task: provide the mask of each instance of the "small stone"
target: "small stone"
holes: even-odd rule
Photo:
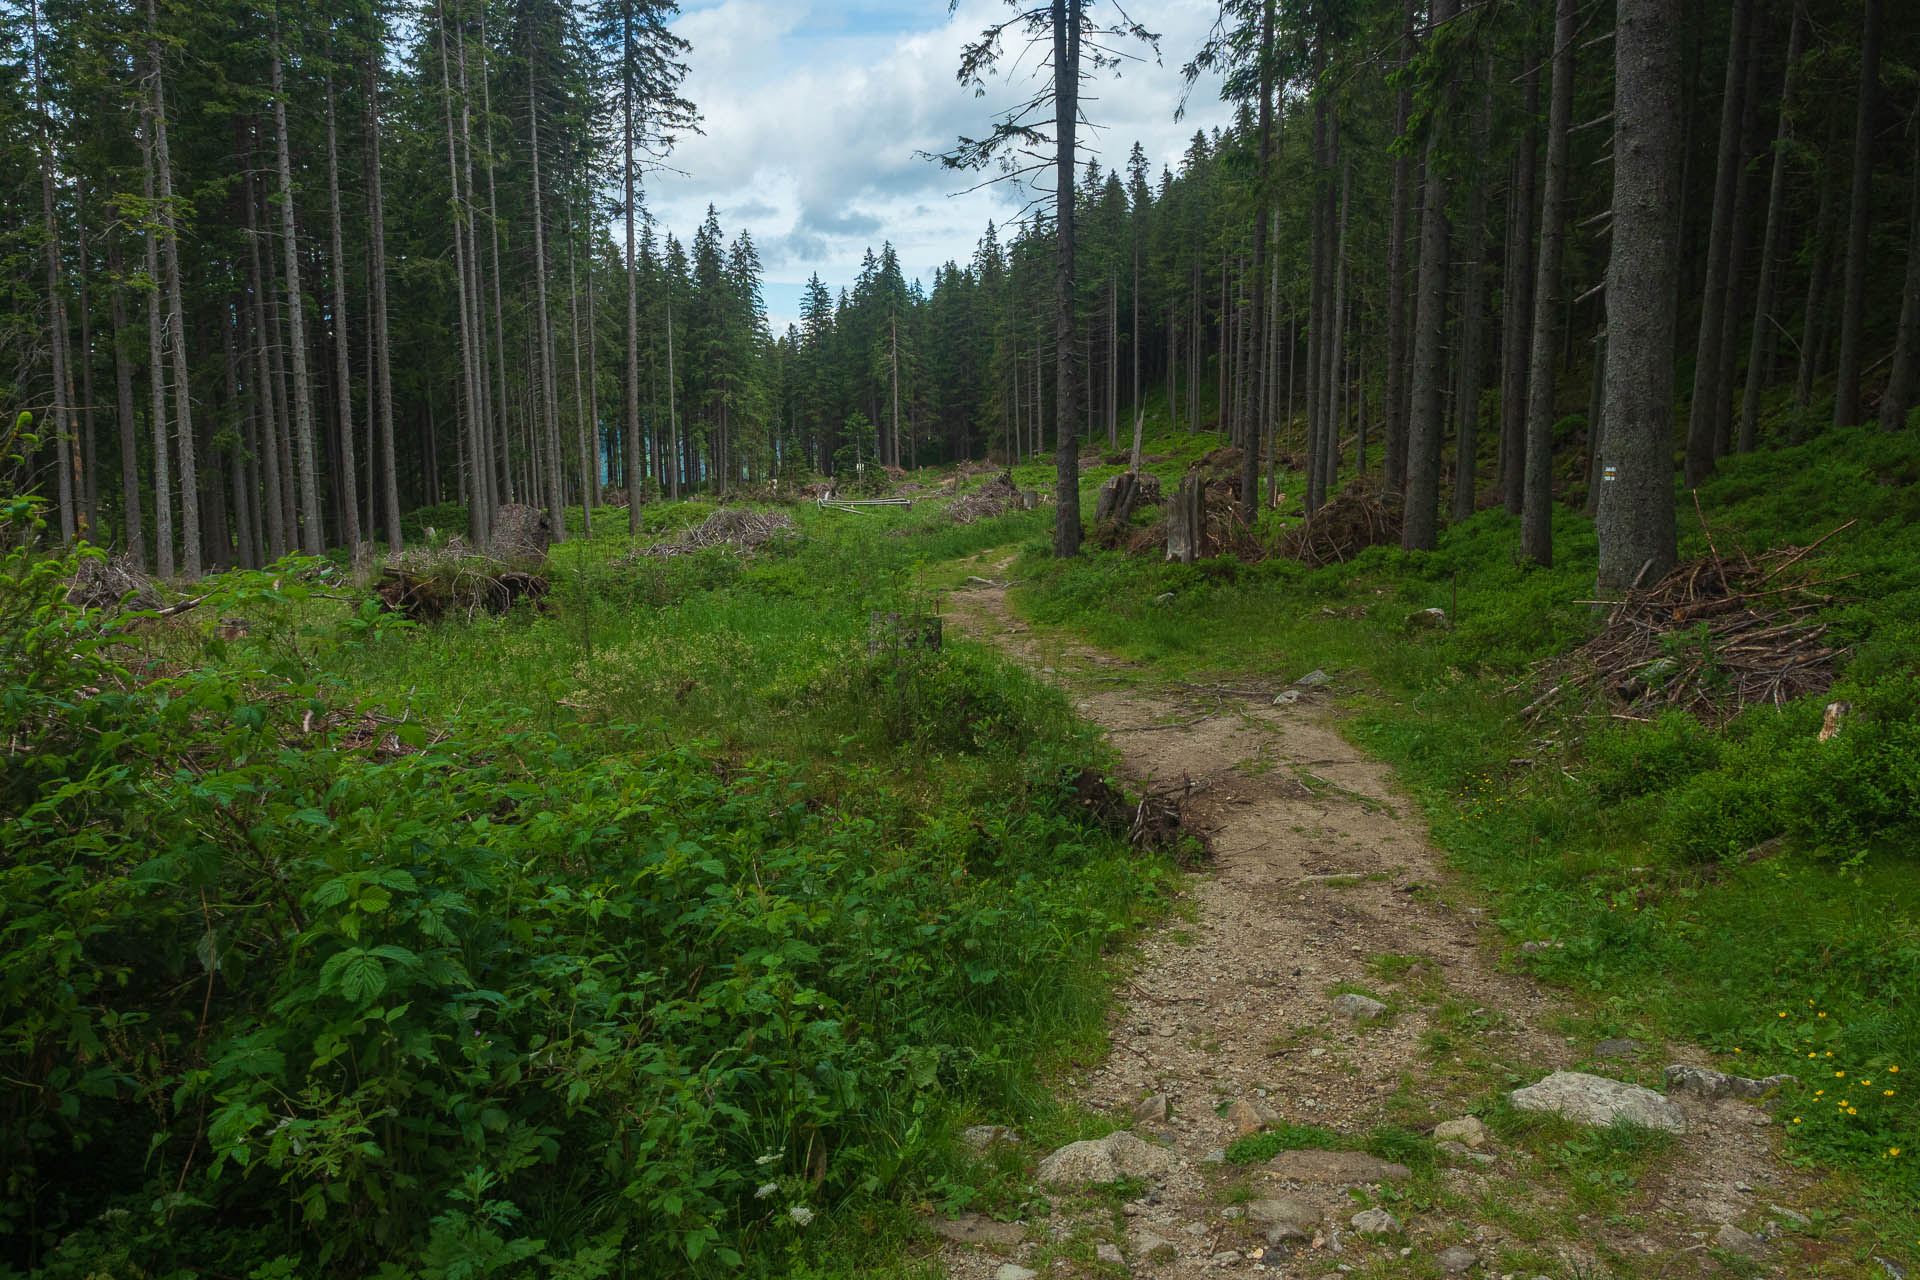
[[[1004,1125],[989,1124],[967,1127],[962,1134],[963,1143],[976,1150],[986,1150],[999,1143],[1017,1144],[1018,1140],[1016,1130]]]
[[[1164,1124],[1171,1118],[1171,1104],[1168,1095],[1164,1093],[1158,1093],[1140,1101],[1134,1109],[1134,1117],[1138,1122],[1150,1124]]]
[[[1186,1224],[1183,1228],[1184,1232],[1190,1236],[1197,1237],[1205,1237],[1209,1232],[1209,1228],[1203,1223],[1194,1222]]]
[[[1104,1241],[1097,1244],[1095,1250],[1095,1256],[1097,1261],[1103,1264],[1114,1266],[1124,1266],[1124,1258],[1119,1248],[1111,1242]]]
[[[999,1267],[994,1274],[994,1280],[1037,1280],[1039,1272],[1013,1263],[1007,1263]]]
[[[1326,1185],[1354,1185],[1404,1180],[1412,1176],[1408,1167],[1359,1152],[1305,1149],[1281,1152],[1267,1162],[1266,1168],[1280,1177],[1298,1182]]]
[[[1442,1270],[1451,1275],[1464,1274],[1477,1266],[1480,1260],[1478,1255],[1473,1250],[1460,1246],[1453,1246],[1441,1252],[1436,1259]]]
[[[1264,1229],[1268,1245],[1276,1245],[1288,1240],[1310,1240],[1323,1219],[1319,1209],[1286,1199],[1268,1199],[1250,1202],[1246,1207],[1249,1220],[1256,1226]]]
[[[966,1214],[950,1219],[933,1219],[930,1224],[932,1230],[941,1237],[956,1244],[987,1245],[1010,1248],[1019,1244],[1025,1237],[1025,1230],[1020,1224],[999,1222],[978,1214]]]
[[[1275,696],[1272,702],[1273,706],[1285,706],[1292,705],[1300,701],[1302,695],[1299,690],[1286,690]]]
[[[1225,1150],[1216,1148],[1208,1151],[1202,1158],[1202,1163],[1211,1164],[1223,1164],[1225,1160]]]
[[[1874,1261],[1878,1263],[1890,1280],[1907,1280],[1907,1272],[1903,1267],[1888,1259],[1876,1255]]]
[[[1350,1221],[1351,1228],[1361,1236],[1375,1237],[1388,1235],[1400,1229],[1400,1225],[1389,1211],[1377,1207],[1364,1210],[1354,1215]]]
[[[1663,1082],[1668,1093],[1681,1092],[1709,1099],[1724,1097],[1754,1098],[1762,1096],[1786,1084],[1799,1082],[1796,1076],[1782,1074],[1760,1079],[1740,1077],[1710,1069],[1673,1063],[1664,1069]]]
[[[1276,1119],[1275,1113],[1269,1108],[1259,1103],[1242,1099],[1230,1104],[1223,1117],[1232,1125],[1237,1137],[1246,1137],[1259,1132]]]
[[[1445,610],[1438,608],[1427,608],[1408,615],[1407,624],[1409,628],[1427,630],[1449,630],[1451,625]]]
[[[1768,1251],[1767,1243],[1759,1237],[1731,1224],[1721,1226],[1715,1237],[1716,1245],[1727,1252],[1751,1259],[1763,1257]]]
[[[1520,951],[1527,953],[1539,953],[1563,948],[1565,943],[1555,940],[1537,940],[1521,943]]]
[[[1591,1126],[1606,1127],[1621,1122],[1677,1134],[1687,1133],[1686,1118],[1675,1103],[1650,1089],[1584,1073],[1557,1071],[1535,1084],[1515,1091],[1509,1097],[1518,1110],[1556,1114]]]
[[[1332,678],[1324,670],[1315,669],[1294,682],[1298,687],[1310,689],[1323,686],[1332,682]]]
[[[1335,997],[1332,1003],[1335,1010],[1349,1017],[1357,1023],[1363,1023],[1375,1020],[1387,1011],[1387,1006],[1379,1001],[1354,993],[1345,993]]]
[[[1484,1125],[1477,1117],[1467,1116],[1439,1124],[1432,1135],[1436,1141],[1450,1141],[1462,1143],[1468,1147],[1479,1148],[1487,1143],[1487,1135]]]
[[[1769,1211],[1784,1222],[1802,1230],[1808,1229],[1811,1225],[1810,1219],[1797,1211],[1778,1205],[1769,1205]]]
[[[1637,1057],[1646,1047],[1640,1042],[1630,1038],[1621,1037],[1603,1040],[1595,1044],[1592,1057],[1605,1059]]]
[[[1234,1265],[1242,1261],[1242,1254],[1237,1251],[1227,1250],[1212,1256],[1211,1261],[1217,1266],[1229,1266]]]

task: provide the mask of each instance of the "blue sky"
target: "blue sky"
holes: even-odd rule
[[[982,26],[1008,12],[1003,0],[964,0],[951,20],[945,1],[827,3],[822,0],[684,0],[674,28],[693,45],[686,91],[705,116],[705,136],[685,140],[671,162],[686,174],[657,173],[649,183],[648,201],[657,218],[686,240],[713,203],[729,236],[744,228],[753,234],[766,267],[766,303],[776,331],[797,316],[801,288],[815,270],[834,290],[853,279],[865,249],[891,239],[909,273],[925,279],[946,259],[966,260],[989,219],[1004,223],[1016,215],[1024,197],[1007,186],[958,196],[969,181],[915,155],[948,147],[962,131],[981,131],[998,106],[1032,91],[1032,83],[997,84],[980,100],[953,78],[959,50]],[[1177,155],[1196,128],[1211,128],[1229,118],[1210,83],[1195,88],[1184,122],[1172,118],[1184,88],[1178,70],[1202,41],[1218,7],[1209,0],[1142,0],[1128,11],[1162,35],[1161,59],[1129,64],[1118,80],[1090,84],[1087,114],[1105,129],[1093,138],[1104,165],[1120,165],[1137,138],[1157,166]]]

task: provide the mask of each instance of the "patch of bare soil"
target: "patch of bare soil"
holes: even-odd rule
[[[1189,791],[1187,818],[1208,830],[1214,861],[1189,880],[1182,908],[1144,939],[1111,1018],[1109,1053],[1063,1082],[1075,1101],[1173,1149],[1177,1159],[1122,1204],[1078,1188],[1048,1188],[1054,1211],[990,1240],[943,1246],[939,1261],[957,1280],[1021,1280],[1022,1269],[1048,1276],[1439,1276],[1471,1251],[1473,1276],[1628,1276],[1857,1274],[1790,1228],[1776,1228],[1777,1206],[1800,1209],[1807,1183],[1775,1158],[1777,1128],[1762,1103],[1678,1098],[1690,1130],[1653,1162],[1592,1191],[1556,1164],[1553,1148],[1499,1140],[1442,1155],[1438,1172],[1398,1193],[1361,1184],[1290,1180],[1261,1164],[1227,1165],[1220,1154],[1241,1135],[1282,1125],[1319,1126],[1355,1139],[1385,1125],[1428,1132],[1486,1098],[1565,1068],[1656,1086],[1663,1063],[1704,1059],[1688,1046],[1664,1045],[1605,1059],[1569,1004],[1503,961],[1499,929],[1443,867],[1416,809],[1385,767],[1344,740],[1329,692],[1223,687],[1135,688],[1147,674],[1073,640],[1036,631],[1010,614],[999,578],[1010,559],[949,599],[947,621],[1062,683],[1120,750],[1126,782],[1139,789]],[[1298,1240],[1269,1244],[1258,1202],[1283,1199],[1307,1221]],[[1360,1236],[1349,1221],[1368,1202],[1388,1208],[1398,1228],[1384,1239]],[[1736,1260],[1716,1234],[1729,1223],[1766,1237],[1755,1260]],[[1350,992],[1381,1001],[1386,1012],[1364,1022],[1339,1010],[1335,998]]]

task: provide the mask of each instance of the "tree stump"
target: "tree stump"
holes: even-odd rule
[[[1205,526],[1205,492],[1200,472],[1191,470],[1182,479],[1168,508],[1168,531],[1166,560],[1192,564],[1199,558]]]
[[[489,550],[497,559],[510,562],[542,562],[546,560],[552,541],[552,523],[544,510],[522,504],[503,504],[496,509],[493,522]]]
[[[1138,489],[1137,477],[1131,472],[1125,472],[1111,478],[1101,486],[1096,501],[1095,526],[1111,523],[1122,524],[1130,520],[1137,499]]]

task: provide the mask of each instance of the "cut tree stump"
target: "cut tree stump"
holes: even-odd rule
[[[1199,557],[1205,525],[1205,491],[1199,471],[1190,471],[1182,479],[1169,506],[1166,560],[1187,564],[1194,563]]]

